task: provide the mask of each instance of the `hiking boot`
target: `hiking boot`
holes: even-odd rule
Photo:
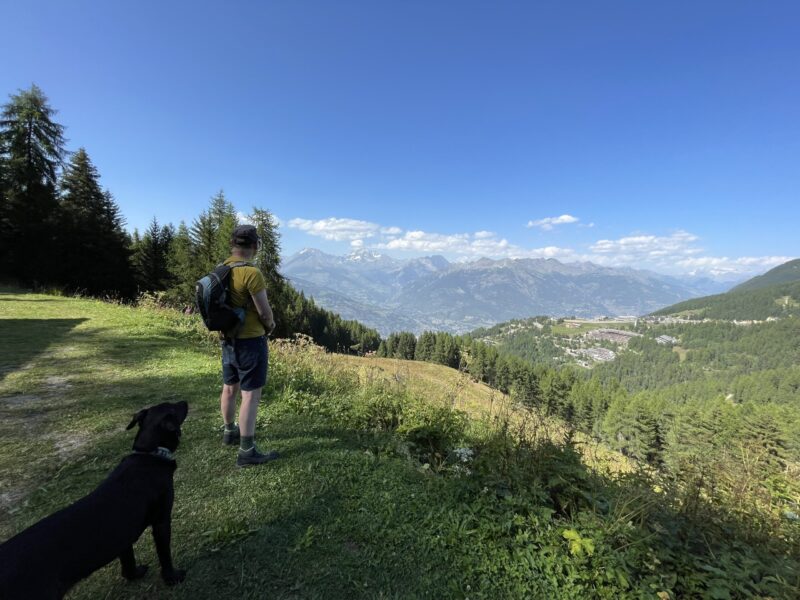
[[[280,455],[277,451],[270,451],[266,453],[260,453],[255,445],[248,450],[239,450],[236,463],[237,467],[242,467],[263,464],[278,459]]]
[[[234,445],[239,444],[240,440],[240,430],[237,424],[233,430],[229,430],[225,429],[223,432],[222,441],[224,445]]]

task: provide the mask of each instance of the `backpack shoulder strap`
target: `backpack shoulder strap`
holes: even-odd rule
[[[246,266],[254,267],[256,266],[247,261],[235,261],[237,262],[227,263],[228,264],[222,263],[220,266],[228,267],[228,271],[225,274],[225,276],[230,275],[235,267],[239,267]],[[232,281],[232,277],[228,277],[226,284],[229,291]],[[247,307],[251,304],[251,300],[248,296],[244,306]]]

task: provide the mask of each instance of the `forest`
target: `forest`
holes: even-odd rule
[[[589,370],[566,366],[556,368],[478,341],[475,337],[426,332],[416,342],[410,333],[393,334],[381,343],[378,355],[435,362],[458,368],[476,379],[512,396],[517,402],[561,419],[586,443],[601,443],[620,452],[640,467],[651,471],[663,482],[713,500],[765,535],[787,536],[787,541],[797,545],[797,506],[800,482],[800,317],[744,326],[723,322],[642,327],[643,337],[633,339],[617,359]],[[654,340],[663,333],[681,338],[686,358]],[[547,332],[533,328],[525,337],[535,339],[546,338]],[[514,351],[525,347],[518,333]],[[542,346],[535,341],[530,347],[537,351]]]

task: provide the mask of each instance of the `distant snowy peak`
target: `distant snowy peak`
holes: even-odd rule
[[[396,264],[398,261],[375,251],[367,249],[360,249],[354,251],[345,257],[345,260],[349,262],[360,263],[377,263],[389,265]]]

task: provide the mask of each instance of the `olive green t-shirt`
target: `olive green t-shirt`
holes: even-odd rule
[[[257,310],[251,298],[254,294],[266,289],[266,283],[263,275],[259,269],[248,265],[232,268],[231,273],[229,304],[234,307],[245,307],[245,321],[235,337],[239,339],[253,338],[265,335],[265,330],[259,318]],[[225,260],[224,264],[239,262],[245,262],[241,257],[231,256]]]

